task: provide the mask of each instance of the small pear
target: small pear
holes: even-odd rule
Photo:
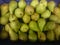
[[[20,28],[20,22],[18,21],[14,21],[10,23],[10,27],[16,32],[18,32]]]
[[[53,12],[54,9],[56,5],[54,1],[50,1],[49,3],[48,1],[48,6],[47,6],[50,11]],[[52,5],[51,6],[51,4],[52,4]]]
[[[26,4],[25,0],[20,0],[18,3],[18,7],[23,10],[24,10],[27,4]]]
[[[23,24],[20,29],[21,32],[27,32],[29,28],[30,27],[26,24]]]
[[[42,18],[41,17],[38,21],[38,24],[40,31],[43,31],[43,29],[46,23],[46,20]]]
[[[38,22],[32,21],[29,23],[29,28],[32,30],[37,32],[38,31],[39,31],[37,23]]]
[[[15,11],[15,16],[18,18],[22,18],[23,16],[23,11],[19,8],[18,7]]]
[[[30,21],[30,16],[26,14],[23,16],[23,22],[25,23],[29,23]]]
[[[37,21],[39,18],[40,17],[38,13],[33,13],[35,14],[31,15],[31,19],[35,21]]]
[[[49,18],[51,14],[52,13],[48,10],[45,11],[45,12],[41,14],[41,17],[45,18]]]
[[[36,8],[36,7],[39,3],[38,0],[31,0],[33,1],[29,4],[33,7]]]
[[[18,20],[16,19],[18,18],[14,15],[10,15],[9,20],[11,22]]]
[[[4,16],[1,17],[1,22],[0,22],[3,26],[4,25],[8,23],[8,18]]]
[[[13,41],[14,41],[18,40],[18,36],[10,27],[9,32],[10,40]]]
[[[32,15],[34,12],[34,8],[31,6],[27,5],[25,9],[25,13],[29,15]]]
[[[23,32],[20,32],[19,30],[19,39],[23,41],[27,41],[27,34]]]
[[[17,7],[17,2],[13,0],[11,2],[10,0],[9,6],[9,10],[10,14],[13,14],[14,11]]]
[[[7,13],[9,9],[8,9],[9,7],[7,6],[9,5],[5,3],[1,5],[1,16],[3,16]]]
[[[29,30],[29,34],[28,37],[31,42],[33,42],[37,41],[37,34],[31,30]]]
[[[47,34],[47,39],[50,41],[54,41],[55,40],[55,36],[53,31],[48,31]]]

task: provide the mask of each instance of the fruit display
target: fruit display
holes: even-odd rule
[[[20,40],[25,42],[29,40],[29,41],[34,42],[36,42],[38,40],[42,42],[45,42],[46,40],[50,41],[59,40],[60,36],[60,3],[57,7],[56,4],[53,0],[52,0],[48,2],[47,0],[39,0],[41,1],[36,0],[32,0],[30,4],[27,4],[25,0],[19,0],[19,2],[14,1],[16,0],[12,0],[8,3],[9,4],[5,3],[0,6],[0,14],[1,12],[0,19],[0,25],[2,25],[2,31],[0,33],[0,37],[1,39],[5,39],[9,37],[10,40],[12,41],[16,41]]]

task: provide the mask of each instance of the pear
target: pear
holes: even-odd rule
[[[52,13],[48,10],[45,11],[45,12],[41,14],[41,17],[45,18],[49,18],[51,14]]]
[[[43,29],[46,23],[46,20],[42,18],[41,17],[38,21],[38,24],[40,31],[43,31]]]
[[[47,23],[44,28],[44,31],[53,30],[56,28],[56,23],[52,21],[51,21],[47,22]]]
[[[56,5],[54,1],[50,1],[49,3],[48,1],[48,6],[47,6],[50,11],[53,12],[54,9]],[[51,4],[52,4],[52,5],[51,6]]]
[[[9,36],[11,41],[15,41],[18,40],[18,36],[10,27],[9,32]]]
[[[27,5],[25,9],[25,13],[29,15],[32,15],[34,12],[34,8],[31,6]]]
[[[25,0],[20,0],[18,3],[18,7],[23,10],[24,10],[27,4],[26,4]]]
[[[33,21],[30,21],[29,26],[30,29],[37,32],[38,31],[39,31],[38,27],[37,22]]]
[[[23,11],[19,8],[18,7],[15,11],[15,16],[18,18],[22,18],[23,16]]]
[[[8,18],[4,16],[1,17],[1,22],[0,22],[3,26],[4,25],[8,23]]]
[[[0,33],[1,39],[7,39],[8,38],[8,34],[5,30],[3,26],[2,32]]]
[[[12,27],[9,26],[9,23],[5,25],[5,31],[8,32],[10,31],[8,30]]]
[[[46,34],[45,36],[44,32],[38,32],[38,37],[39,41],[44,41],[42,42],[46,41]]]
[[[56,36],[55,36],[58,41],[60,38],[60,25],[57,25],[55,29],[53,30]]]
[[[22,24],[22,25],[20,29],[21,32],[27,32],[29,28],[30,27],[26,24]]]
[[[29,4],[33,7],[36,8],[36,7],[39,3],[38,0],[31,0],[33,1]]]
[[[16,32],[18,32],[20,28],[20,22],[18,21],[14,21],[10,23],[10,27]]]
[[[1,16],[3,16],[9,11],[8,7],[9,8],[8,4],[5,3],[1,5]]]
[[[37,34],[31,30],[29,30],[28,39],[32,42],[36,42],[37,40]]]
[[[29,23],[30,21],[30,16],[26,14],[23,16],[23,22],[25,23]]]
[[[16,19],[18,18],[14,15],[10,15],[9,20],[11,22],[18,20]]]
[[[47,0],[40,0],[40,3],[43,4],[44,7],[47,7]]]
[[[60,8],[59,7],[55,7],[53,13],[60,18]]]
[[[23,41],[27,41],[27,34],[23,32],[20,32],[19,30],[19,39]]]
[[[12,0],[11,2],[10,0],[9,6],[9,10],[10,14],[13,14],[14,11],[17,7],[17,2]]]
[[[37,21],[39,18],[40,17],[38,13],[33,13],[35,14],[31,15],[31,19],[35,21]]]
[[[44,7],[44,5],[40,3],[37,7],[36,5],[36,13],[40,13],[39,14],[43,13],[46,9],[46,7]]]
[[[47,34],[47,39],[50,41],[54,41],[55,40],[55,36],[53,31],[48,31]]]

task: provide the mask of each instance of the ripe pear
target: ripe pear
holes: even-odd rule
[[[31,19],[35,21],[37,21],[39,18],[40,17],[38,13],[33,13],[35,14],[31,15]]]
[[[50,41],[54,41],[55,39],[55,35],[53,31],[48,31],[47,34],[47,39]]]
[[[20,0],[18,3],[18,7],[23,10],[24,10],[27,4],[26,4],[25,0]]]
[[[10,0],[9,6],[9,10],[10,14],[13,14],[14,11],[17,7],[17,2],[13,0],[11,2]]]
[[[11,22],[18,20],[16,19],[18,18],[14,15],[10,15],[9,20]]]
[[[41,17],[38,21],[38,24],[40,31],[43,31],[43,29],[46,23],[46,20],[42,18]]]
[[[41,17],[45,18],[49,18],[51,14],[52,13],[48,10],[45,11],[45,12],[41,14]]]
[[[21,32],[27,32],[29,28],[30,27],[26,24],[22,24],[22,25],[20,29]]]
[[[18,18],[22,18],[23,16],[23,11],[19,8],[18,7],[15,11],[15,16]]]
[[[27,34],[23,32],[20,32],[19,30],[19,39],[23,41],[27,41]]]
[[[56,5],[54,1],[50,1],[49,3],[48,1],[48,6],[47,6],[50,11],[53,12],[54,9]],[[52,4],[52,5],[51,6],[51,4]]]
[[[32,15],[34,12],[34,8],[31,6],[27,5],[25,9],[25,13],[29,15]]]
[[[9,11],[8,7],[9,8],[8,4],[5,3],[1,5],[1,16],[3,16]]]
[[[38,0],[31,0],[33,1],[29,4],[33,7],[36,8],[36,7],[39,3]]]
[[[39,31],[38,27],[37,22],[33,21],[30,21],[29,26],[30,29],[37,32],[38,31]]]
[[[26,14],[23,16],[23,22],[25,23],[29,23],[30,21],[30,16]]]
[[[29,30],[28,39],[32,42],[36,42],[37,40],[37,34],[31,30]]]
[[[20,22],[18,21],[14,21],[10,23],[10,27],[16,32],[18,32],[20,28]]]

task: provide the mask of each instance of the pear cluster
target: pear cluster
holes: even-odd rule
[[[46,0],[39,0],[41,1],[36,0],[32,0],[32,1],[29,5],[24,1],[26,0],[21,0],[18,2],[17,2],[13,0],[12,0],[8,3],[10,4],[3,3],[5,4],[0,5],[0,9],[1,15],[0,20],[0,24],[3,25],[2,31],[0,33],[0,37],[1,39],[5,39],[9,37],[10,40],[13,41],[21,40],[25,42],[26,41],[28,40],[32,42],[36,42],[37,40],[42,41],[50,40],[49,41],[59,40],[60,36],[60,3],[58,7],[57,7],[55,2],[53,1],[46,2],[48,1]]]

